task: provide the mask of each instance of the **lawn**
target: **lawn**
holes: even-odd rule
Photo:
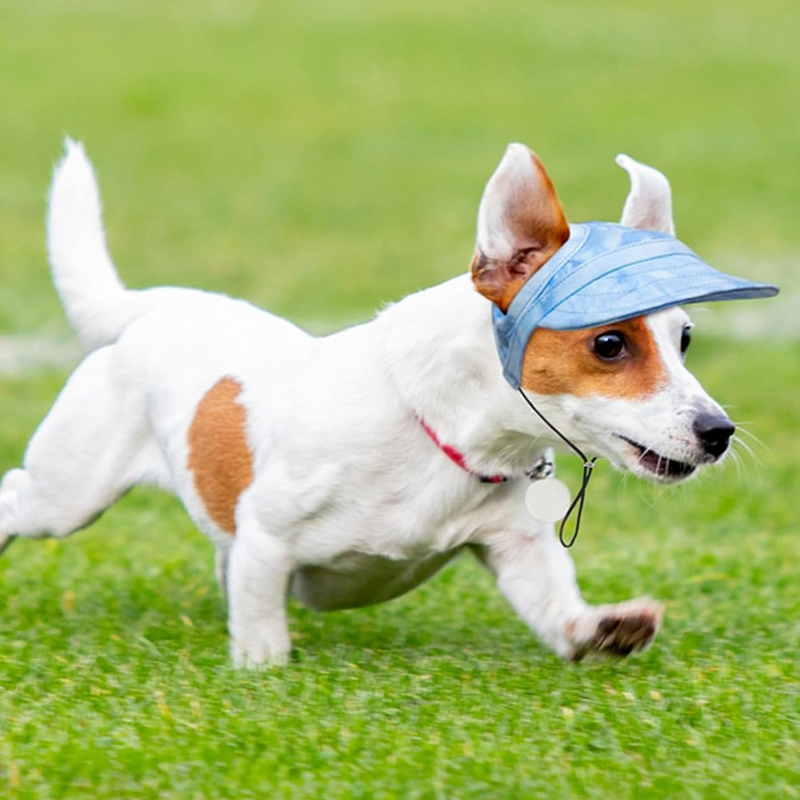
[[[729,309],[699,310],[690,367],[747,431],[739,458],[683,487],[665,491],[598,469],[574,556],[584,594],[595,603],[648,593],[666,602],[665,627],[649,652],[630,660],[563,664],[532,638],[478,567],[465,557],[409,596],[376,608],[322,615],[291,606],[296,651],[289,669],[260,674],[238,673],[228,665],[224,608],[213,580],[211,549],[172,497],[136,490],[90,528],[65,542],[17,542],[0,562],[0,796],[12,798],[447,798],[790,798],[800,796],[800,549],[797,538],[800,234],[800,105],[800,18],[794,4],[679,0],[659,7],[627,2],[408,2],[390,5],[355,1],[259,4],[251,0],[0,3],[0,73],[4,111],[0,132],[0,352],[37,343],[69,360],[71,336],[50,285],[43,250],[43,196],[65,131],[85,141],[99,171],[112,252],[127,282],[198,285],[241,295],[321,331],[367,317],[381,304],[465,270],[471,254],[476,206],[484,183],[509,140],[523,140],[541,153],[571,219],[617,218],[628,186],[612,158],[619,150],[662,168],[672,179],[679,233],[714,265],[783,285],[781,298]],[[27,440],[64,382],[65,366],[40,366],[0,376],[0,472],[19,463]],[[575,485],[577,466],[566,456],[560,471]]]

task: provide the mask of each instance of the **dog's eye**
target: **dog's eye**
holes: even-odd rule
[[[691,328],[688,326],[684,326],[681,337],[680,348],[681,354],[685,354],[691,342]]]
[[[597,356],[604,360],[613,360],[621,356],[625,349],[625,337],[620,331],[610,331],[601,334],[596,337],[594,341],[594,351]]]

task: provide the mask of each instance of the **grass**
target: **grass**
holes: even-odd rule
[[[800,148],[798,17],[793,4],[678,0],[662,7],[570,0],[557,4],[411,1],[391,7],[357,1],[259,4],[247,0],[114,3],[0,2],[0,62],[6,112],[0,134],[0,336],[70,337],[49,283],[43,253],[43,196],[62,131],[84,139],[101,175],[112,251],[131,286],[165,283],[199,285],[245,296],[304,323],[329,327],[466,268],[481,187],[509,139],[526,140],[544,156],[572,219],[616,218],[627,187],[612,158],[620,149],[662,168],[672,178],[681,235],[714,263],[784,283],[785,299],[768,330],[795,314],[800,201],[794,170]],[[597,603],[648,592],[667,603],[666,625],[650,652],[629,661],[563,664],[534,641],[476,565],[465,559],[407,597],[377,608],[321,616],[292,606],[296,654],[290,669],[252,676],[229,668],[223,607],[212,578],[211,549],[173,499],[154,492],[134,491],[95,525],[66,542],[18,542],[0,563],[0,795],[12,798],[675,798],[796,797],[800,789],[800,553],[796,539],[796,462],[800,441],[795,396],[800,380],[800,348],[794,340],[733,339],[701,313],[689,363],[707,387],[763,442],[748,456],[684,487],[664,492],[601,470],[594,482],[575,558],[584,594]],[[27,439],[60,388],[64,373],[41,371],[0,379],[0,472],[20,461]],[[575,483],[575,465],[564,459],[562,471]]]
[[[735,396],[742,415],[759,416],[764,396],[776,399],[758,432],[773,445],[739,476],[732,465],[689,486],[665,493],[601,472],[592,488],[588,515],[575,555],[586,596],[597,603],[648,591],[667,603],[666,626],[651,651],[630,661],[563,664],[534,641],[477,567],[465,559],[413,594],[376,609],[322,615],[291,608],[297,656],[290,670],[262,675],[238,674],[228,666],[224,615],[211,575],[211,551],[173,499],[149,492],[133,493],[89,530],[64,543],[18,542],[2,561],[2,754],[14,797],[554,797],[741,797],[757,788],[759,797],[790,796],[800,777],[800,716],[797,697],[800,596],[790,461],[799,446],[792,399],[779,384],[800,379],[798,346],[727,348],[723,342],[701,342],[693,356],[696,369],[718,395],[734,375],[760,374],[759,384],[741,382]],[[3,420],[3,442],[15,428],[32,428],[59,382],[56,375],[5,384],[22,395]]]

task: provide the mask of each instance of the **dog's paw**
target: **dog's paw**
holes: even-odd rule
[[[14,540],[16,531],[14,520],[17,504],[18,489],[27,478],[26,474],[23,470],[15,469],[6,473],[0,483],[0,554]]]
[[[18,496],[20,491],[30,479],[28,473],[21,469],[12,469],[5,473],[0,483],[0,554],[13,540],[17,532],[15,519]]]
[[[621,603],[597,607],[591,610],[591,616],[575,622],[568,626],[568,632],[573,643],[574,651],[571,658],[578,660],[593,652],[617,656],[625,656],[644,649],[651,644],[660,627],[663,616],[663,605],[649,598],[640,598]]]
[[[28,480],[28,475],[24,469],[15,468],[6,472],[0,482],[0,496],[7,493],[17,492]]]
[[[11,519],[16,506],[16,493],[8,492],[0,493],[0,535],[6,534],[6,529],[9,528],[7,533],[11,533],[10,528]]]
[[[271,646],[264,641],[244,642],[240,640],[231,640],[231,656],[234,666],[240,669],[261,670],[273,667],[283,667],[289,663],[290,653],[290,646]]]

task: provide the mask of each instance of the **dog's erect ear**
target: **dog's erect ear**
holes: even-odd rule
[[[471,266],[472,279],[476,289],[505,312],[522,285],[553,255],[569,237],[569,227],[552,183],[542,164],[533,152],[522,144],[511,144],[486,187],[479,207],[477,247]]]
[[[621,154],[616,157],[616,163],[628,172],[631,180],[631,188],[622,213],[621,224],[629,227],[666,233],[674,235],[675,231],[672,213],[672,205],[670,184],[666,177],[656,169],[640,163],[626,155]]]

